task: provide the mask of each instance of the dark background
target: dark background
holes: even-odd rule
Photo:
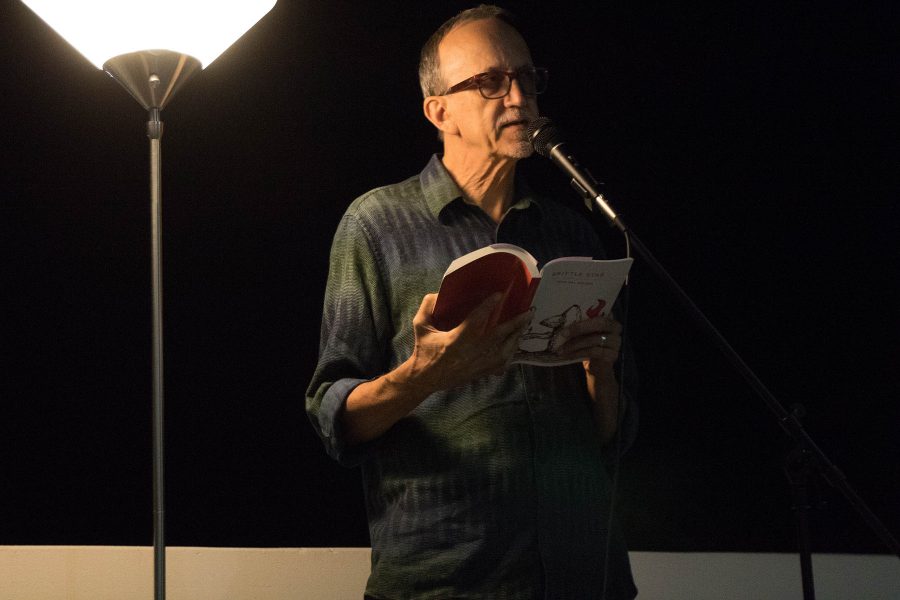
[[[894,534],[900,533],[897,277],[897,130],[888,125],[897,95],[896,8],[854,3],[644,3],[509,3],[521,20],[536,63],[551,68],[551,86],[540,107],[564,129],[582,162],[604,181],[613,204],[783,404],[805,404],[807,430]],[[439,145],[421,112],[416,73],[419,47],[442,21],[469,3],[280,1],[269,15],[183,89],[164,112],[163,169],[168,544],[222,546],[367,546],[359,475],[328,460],[303,413],[303,394],[315,364],[328,249],[339,217],[353,197],[418,172]],[[2,61],[2,374],[0,422],[0,544],[150,544],[152,540],[149,182],[145,112],[118,84],[93,67],[23,5],[6,0],[0,34]],[[789,444],[773,418],[643,265],[637,264],[632,277],[630,327],[641,374],[642,433],[622,464],[619,508],[632,550],[792,551],[794,546],[789,494],[780,464]],[[814,551],[887,552],[836,490],[819,481],[813,518]],[[576,203],[562,175],[538,156],[522,164],[538,187]],[[622,252],[618,235],[602,228],[612,255]]]

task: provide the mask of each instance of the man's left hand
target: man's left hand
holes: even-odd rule
[[[557,352],[559,356],[566,358],[579,358],[583,360],[585,369],[597,376],[611,375],[613,365],[618,359],[622,342],[622,327],[620,323],[611,317],[599,316],[580,321],[568,326],[562,330],[557,342]]]
[[[587,389],[593,403],[593,415],[602,443],[607,445],[614,437],[618,424],[619,385],[616,378],[614,366],[620,354],[622,342],[622,325],[610,317],[600,316],[574,323],[561,331],[562,340],[557,347],[557,353],[562,357],[574,359],[582,359],[586,375]]]

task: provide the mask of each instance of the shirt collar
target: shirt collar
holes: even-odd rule
[[[462,200],[462,192],[449,173],[443,163],[439,154],[434,154],[420,175],[420,179],[426,203],[431,213],[437,218],[446,207],[456,200]],[[517,173],[515,177],[513,209],[525,209],[535,206],[540,213],[540,201],[534,194],[527,182]]]

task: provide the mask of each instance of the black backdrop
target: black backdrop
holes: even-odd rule
[[[648,3],[507,3],[521,18],[536,62],[551,69],[551,89],[541,100],[542,111],[566,130],[583,163],[604,180],[615,206],[782,402],[807,406],[806,428],[896,535],[900,530],[897,289],[897,132],[887,126],[897,88],[893,9],[820,3]],[[368,544],[357,471],[342,469],[327,459],[303,414],[303,394],[316,360],[319,318],[331,236],[344,207],[363,191],[416,173],[439,146],[421,111],[415,72],[420,44],[446,18],[468,3],[281,1],[256,27],[184,88],[164,112],[163,167],[166,357],[168,544],[225,546],[339,546]],[[0,544],[151,544],[149,185],[145,113],[114,81],[97,71],[23,5],[6,0],[2,25],[2,290],[3,356],[0,423]],[[619,507],[633,550],[792,550],[791,502],[780,464],[788,443],[773,419],[641,264],[632,278],[631,331],[641,370],[642,431],[623,466]],[[817,551],[882,552],[886,550],[833,489],[818,484],[813,546]],[[539,187],[575,201],[562,176],[541,158],[523,164]],[[603,228],[614,255],[622,244]]]

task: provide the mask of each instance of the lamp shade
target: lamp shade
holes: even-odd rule
[[[21,0],[100,70],[106,61],[117,56],[147,50],[166,50],[194,57],[204,69],[267,13],[277,0],[154,0],[150,2],[131,0]]]

